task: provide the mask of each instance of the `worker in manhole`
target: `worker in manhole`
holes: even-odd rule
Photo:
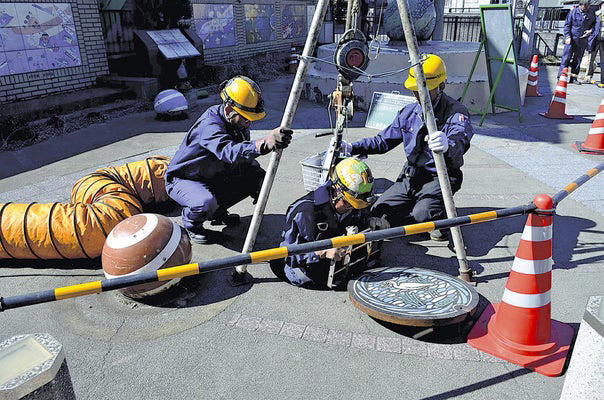
[[[277,127],[262,139],[250,140],[250,126],[253,121],[257,121],[265,117],[261,90],[255,82],[244,76],[236,76],[220,85],[220,95],[223,102],[207,109],[192,126],[170,163],[165,176],[167,194],[182,207],[182,222],[192,241],[201,244],[214,242],[217,236],[204,227],[204,222],[210,221],[212,225],[236,226],[239,222],[239,215],[227,213],[228,208],[246,198],[251,196],[253,200],[257,201],[265,173],[256,160],[258,156],[267,154],[274,150],[286,148],[291,140],[292,130]]]
[[[441,58],[431,53],[424,62],[424,72],[438,130],[429,135],[424,121],[422,108],[419,102],[419,97],[414,68],[410,69],[409,74],[404,84],[406,88],[412,91],[418,102],[406,106],[399,111],[392,124],[373,137],[366,138],[353,143],[343,143],[342,148],[345,155],[383,154],[403,143],[407,161],[395,183],[383,193],[371,208],[371,216],[384,217],[392,226],[396,226],[429,221],[445,218],[446,212],[432,152],[442,152],[447,166],[452,192],[456,193],[460,189],[463,177],[461,169],[464,161],[463,156],[469,148],[473,130],[466,107],[456,100],[444,93],[447,76],[446,66]],[[430,233],[432,240],[443,241],[448,240],[449,232],[436,230]]]
[[[282,235],[281,246],[306,243],[312,241],[330,238],[346,234],[347,227],[355,227],[362,230],[369,226],[375,229],[389,228],[381,218],[369,219],[368,208],[374,199],[373,192],[373,176],[368,166],[363,162],[351,157],[340,161],[334,169],[328,181],[294,202],[287,209],[285,226]],[[270,264],[276,275],[286,279],[292,284],[309,288],[325,288],[327,285],[331,262],[340,262],[349,250],[348,248],[332,248],[303,254],[289,256],[284,260],[276,260]],[[342,276],[339,280],[345,284],[346,276]]]

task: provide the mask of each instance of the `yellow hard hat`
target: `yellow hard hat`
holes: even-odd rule
[[[339,162],[332,173],[331,179],[335,187],[341,191],[346,201],[355,209],[362,209],[367,207],[374,201],[373,190],[373,177],[370,169],[365,163],[353,157],[349,157]]]
[[[445,81],[447,77],[446,67],[443,61],[439,56],[432,54],[428,54],[426,59],[423,63],[423,69],[427,84],[428,90],[432,90],[438,87],[441,83]],[[415,67],[410,69],[409,74],[404,84],[407,89],[413,91],[418,91],[415,76]]]
[[[236,76],[224,82],[220,85],[220,96],[224,102],[232,107],[239,114],[250,121],[256,121],[265,117],[264,104],[260,88],[254,81],[247,77],[243,76]]]

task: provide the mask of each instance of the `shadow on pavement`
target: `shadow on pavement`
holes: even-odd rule
[[[236,286],[230,285],[230,279],[233,269],[228,267],[227,269],[210,272],[184,278],[176,285],[162,293],[142,299],[129,301],[136,301],[157,307],[168,308],[174,308],[197,307],[220,302],[240,295],[246,292],[251,288],[251,284]]]
[[[603,235],[604,231],[592,230],[588,229],[597,226],[594,221],[578,217],[566,216],[555,214],[553,228],[553,253],[554,269],[569,269],[578,267],[582,264],[591,263],[604,260],[604,255],[597,255],[593,257],[584,259],[577,259],[575,255],[596,252],[602,253],[604,240],[595,240],[591,242],[579,242],[578,237],[581,232]],[[493,262],[510,261],[511,267],[520,238],[506,245],[497,245],[509,235],[522,232],[527,216],[518,216],[516,217],[504,218],[493,221],[462,227],[466,248],[467,255],[476,257],[485,256],[494,248],[509,248],[513,251],[510,256],[484,260],[481,262]],[[459,215],[465,215],[483,212],[497,209],[478,207],[480,208],[458,208]]]
[[[449,399],[469,393],[512,379],[534,372],[532,370],[521,368],[510,372],[487,379],[468,385],[456,389],[431,396],[422,398],[421,400],[440,400]]]

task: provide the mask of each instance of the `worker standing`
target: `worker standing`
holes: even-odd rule
[[[565,45],[558,73],[558,78],[561,74],[562,70],[566,67],[570,68],[571,75],[568,83],[573,83],[576,79],[580,71],[580,64],[589,40],[591,36],[596,34],[595,28],[596,20],[595,13],[589,9],[589,0],[579,0],[579,5],[571,10],[566,18],[564,26],[564,35]]]

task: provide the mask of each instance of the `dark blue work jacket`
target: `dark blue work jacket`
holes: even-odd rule
[[[588,40],[592,40],[597,33],[595,29],[596,20],[595,13],[591,10],[589,8],[583,11],[578,7],[574,7],[569,13],[566,18],[563,30],[565,39],[566,38],[570,37],[573,42],[577,42],[585,32],[586,30],[593,29],[589,37],[584,38],[586,44]]]
[[[230,172],[241,171],[240,167],[245,164],[258,164],[254,159],[260,155],[256,150],[255,141],[251,141],[249,128],[242,130],[227,122],[224,114],[222,105],[216,105],[207,109],[194,124],[187,134],[171,161],[166,173],[166,180],[170,181],[173,177],[198,181],[206,181],[228,176]]]
[[[406,106],[399,111],[392,124],[373,137],[362,139],[352,144],[352,154],[382,154],[391,150],[400,144],[404,144],[408,165],[418,171],[436,174],[436,169],[432,153],[425,140],[427,129],[424,122],[422,109],[420,103],[414,103]],[[468,110],[460,103],[444,93],[434,107],[434,113],[438,129],[444,132],[448,138],[449,148],[444,154],[445,160],[449,171],[461,173],[460,169],[463,164],[463,155],[469,148],[471,138],[474,132],[470,122]]]
[[[365,210],[353,210],[344,214],[338,214],[330,203],[330,188],[332,184],[329,180],[314,191],[307,194],[290,205],[287,210],[285,227],[282,233],[282,239],[281,246],[306,243],[312,241],[329,238],[345,234],[347,226],[355,225],[363,230],[367,215]],[[293,255],[286,258],[285,264],[293,268],[304,267],[310,264],[315,264],[323,261],[312,251],[311,253]],[[328,259],[325,264],[329,265]]]

